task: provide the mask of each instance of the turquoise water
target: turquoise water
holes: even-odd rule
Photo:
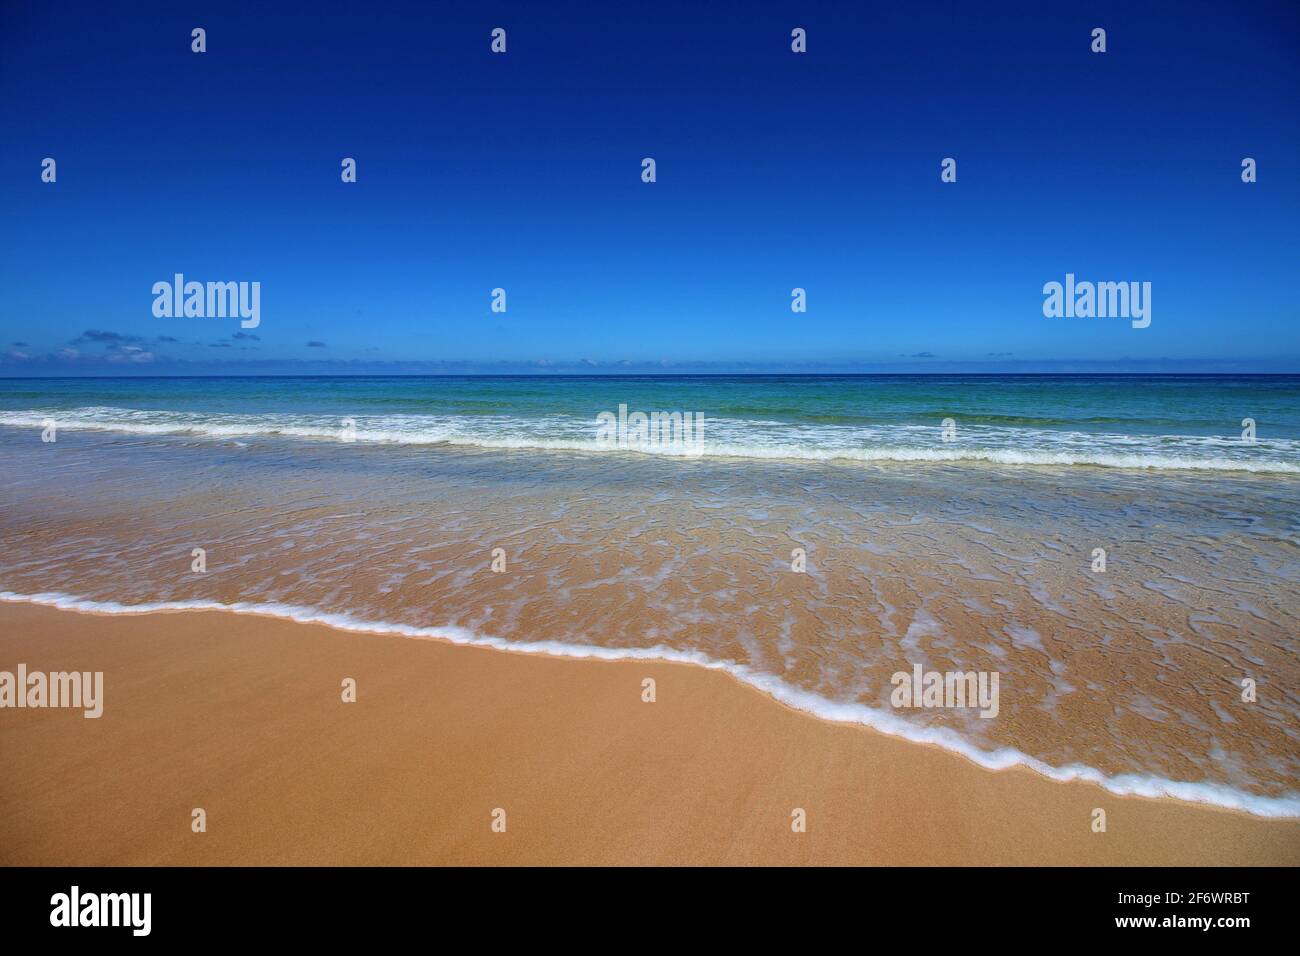
[[[13,379],[0,381],[0,424],[31,428],[50,418],[63,428],[218,437],[277,435],[307,439],[334,439],[349,422],[356,441],[598,451],[597,415],[627,411],[700,413],[706,424],[700,454],[752,458],[936,461],[992,461],[996,463],[1300,472],[1300,376],[1147,375],[903,376],[639,376],[463,377]],[[1244,419],[1255,421],[1255,442],[1242,440]],[[667,445],[632,450],[674,454]]]

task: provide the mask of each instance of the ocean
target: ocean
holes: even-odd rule
[[[630,409],[701,412],[707,417],[707,455],[746,458],[877,461],[987,461],[1008,464],[1094,465],[1157,469],[1300,472],[1300,380],[1295,376],[978,375],[668,376],[593,376],[30,379],[0,380],[0,424],[32,427],[52,411],[64,416],[66,427],[148,435],[338,437],[344,419],[355,419],[357,440],[398,444],[597,451],[595,416],[625,403]],[[943,420],[952,419],[959,434],[954,442],[936,442]],[[1259,441],[1242,442],[1242,419],[1256,421]],[[674,448],[647,449],[673,455]]]
[[[722,670],[796,708],[957,751],[990,768],[1023,764],[1056,779],[1092,779],[1115,792],[1177,797],[1273,816],[1300,816],[1297,636],[1300,632],[1300,376],[1068,375],[596,376],[0,379],[0,597],[123,614],[150,608],[220,607],[383,632],[571,656],[664,658]],[[997,673],[1001,703],[992,719],[967,708],[897,708],[892,675],[915,669]],[[635,412],[703,417],[699,441],[612,442],[600,422],[634,420]]]

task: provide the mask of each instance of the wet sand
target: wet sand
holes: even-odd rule
[[[0,669],[104,671],[104,716],[86,720],[79,710],[0,710],[0,864],[332,864],[1022,864],[1300,864],[1300,823],[1170,801],[1115,797],[1093,784],[1052,782],[1022,768],[991,773],[952,753],[794,712],[724,674],[681,664],[563,660],[214,612],[100,616],[18,604],[0,605]],[[191,832],[191,810],[206,810],[207,833]],[[358,702],[341,701],[341,682],[356,679]],[[793,809],[806,811],[807,832],[791,832]],[[1093,808],[1106,810],[1106,833],[1092,832]],[[644,678],[656,680],[656,702],[641,701]],[[505,809],[506,832],[491,830],[496,808]]]

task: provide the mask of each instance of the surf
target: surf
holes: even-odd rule
[[[0,425],[12,428],[42,428],[52,421],[63,431],[206,439],[261,438],[403,446],[435,446],[524,451],[722,459],[887,464],[983,464],[1032,467],[1091,467],[1146,471],[1189,471],[1300,474],[1300,441],[1279,438],[1246,445],[1230,437],[1195,435],[1135,436],[1113,433],[965,425],[957,441],[948,445],[937,440],[938,427],[908,424],[871,427],[799,424],[711,418],[709,440],[688,443],[618,443],[602,440],[592,419],[559,415],[541,419],[501,415],[474,416],[384,415],[341,418],[287,413],[206,413],[91,406],[72,409],[32,409],[0,412]]]

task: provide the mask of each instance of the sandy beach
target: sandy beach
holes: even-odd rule
[[[729,864],[1294,865],[1300,862],[1300,823],[1171,801],[1115,796],[1092,784],[1052,782],[1024,768],[991,773],[952,753],[796,712],[723,674],[680,664],[570,660],[376,635],[213,611],[105,617],[10,603],[0,606],[0,669],[104,671],[104,714],[91,720],[74,710],[0,710],[0,865],[453,864]],[[343,703],[341,685],[348,676],[357,680],[357,703]],[[206,810],[207,832],[191,832],[192,809]],[[1106,810],[1106,833],[1092,832],[1093,808]],[[791,832],[795,807],[806,811],[806,833]],[[642,702],[643,679],[656,680],[656,702]],[[495,809],[505,810],[506,832],[491,829]]]

